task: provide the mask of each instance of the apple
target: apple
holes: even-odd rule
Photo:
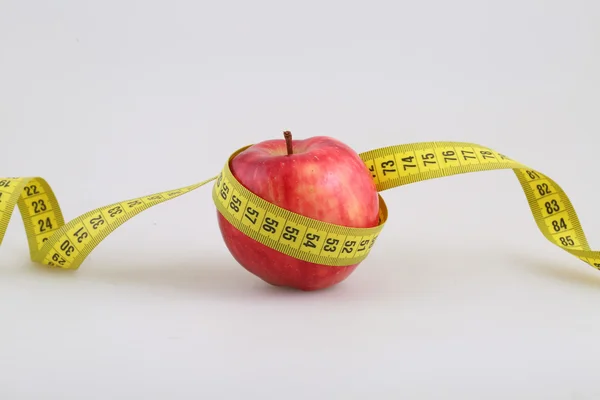
[[[273,139],[254,144],[234,157],[230,163],[231,172],[241,184],[256,195],[280,207],[307,217],[349,227],[364,228],[377,226],[379,219],[379,204],[378,193],[370,172],[357,153],[339,140],[325,136],[316,136],[301,140],[292,139],[290,131],[285,131],[283,139]],[[219,228],[226,246],[236,261],[248,271],[271,285],[287,287],[307,291],[324,289],[342,282],[357,268],[358,264],[340,267],[317,264],[297,259],[270,248],[249,237],[237,229],[217,211]]]

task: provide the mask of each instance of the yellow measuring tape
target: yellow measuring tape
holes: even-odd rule
[[[380,223],[374,228],[351,228],[319,221],[285,210],[253,194],[238,182],[229,169],[229,161],[249,145],[232,154],[218,175],[204,181],[185,187],[116,203],[90,211],[66,223],[55,195],[47,182],[41,177],[19,178],[0,178],[0,244],[4,237],[13,209],[18,205],[25,228],[32,260],[50,266],[75,270],[99,243],[123,223],[144,210],[187,193],[214,181],[212,193],[213,200],[220,213],[238,229],[264,245],[296,258],[325,265],[340,266],[355,264],[368,256],[388,217],[386,204],[380,195]],[[566,193],[549,177],[493,150],[476,144],[457,142],[425,142],[380,148],[359,154],[373,178],[379,192],[392,188],[420,181],[447,176],[487,170],[512,169],[521,185],[539,229],[549,241],[594,267],[600,268],[600,252],[590,249],[576,213]]]

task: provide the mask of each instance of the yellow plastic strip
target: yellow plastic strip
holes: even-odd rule
[[[354,264],[366,258],[383,228],[388,216],[387,206],[380,195],[380,220],[378,226],[366,229],[351,228],[317,221],[278,207],[253,194],[237,181],[230,170],[228,161],[217,176],[190,186],[111,204],[86,213],[65,224],[59,204],[51,188],[43,178],[0,178],[0,244],[4,236],[14,208],[18,204],[29,244],[31,260],[50,266],[71,269],[76,269],[99,243],[117,228],[132,217],[153,206],[173,199],[214,181],[212,193],[214,204],[225,218],[247,235],[268,246],[296,258],[331,266],[341,266]],[[567,195],[557,183],[547,176],[489,148],[471,143],[455,142],[425,142],[380,148],[359,154],[380,192],[396,187],[430,179],[473,172],[502,169],[512,169],[522,187],[534,218],[541,232],[549,241],[594,267],[600,268],[600,252],[590,249],[577,215]],[[232,154],[230,159],[243,150],[247,146]]]
[[[212,181],[215,177],[190,186],[124,201],[90,211],[65,224],[59,204],[51,188],[44,179],[37,177],[31,178],[0,178],[0,244],[3,239],[11,216],[16,204],[18,204],[29,244],[31,260],[50,266],[76,270],[84,260],[99,243],[117,228],[134,216],[145,210],[194,190]]]
[[[503,169],[512,169],[522,188],[537,226],[544,236],[551,242],[574,256],[596,268],[600,269],[600,252],[591,250],[575,210],[568,196],[556,182],[541,172],[513,160],[508,157],[489,148],[477,144],[461,142],[423,142],[382,148],[359,154],[370,170],[379,192],[399,186],[440,177],[481,171]]]

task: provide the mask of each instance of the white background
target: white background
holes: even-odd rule
[[[110,203],[191,184],[216,174],[231,152],[245,145],[280,136],[288,128],[299,138],[326,134],[344,141],[359,152],[393,144],[438,140],[468,141],[483,144],[546,173],[562,185],[575,206],[592,246],[600,246],[600,210],[598,206],[598,152],[600,69],[600,3],[593,1],[304,1],[33,1],[0,0],[0,176],[44,176],[56,191],[67,219]],[[77,272],[51,271],[29,262],[25,235],[18,213],[14,215],[0,250],[0,399],[54,399],[318,399],[599,399],[600,273],[547,241],[538,231],[517,180],[509,170],[464,175],[416,184],[384,192],[391,218],[371,255],[348,280],[331,290],[309,293],[273,289],[237,265],[221,241],[208,186],[145,212],[118,229],[97,248]]]

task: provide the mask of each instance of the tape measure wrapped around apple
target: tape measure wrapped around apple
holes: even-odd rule
[[[244,268],[271,284],[309,290],[321,289],[339,283],[351,274],[371,249],[387,217],[385,203],[378,193],[372,174],[356,152],[342,142],[329,137],[314,137],[303,140],[292,140],[290,131],[285,131],[285,140],[271,140],[241,149],[231,156],[213,187],[213,198],[218,210],[218,220],[223,238],[231,254]]]
[[[4,236],[13,211],[18,204],[26,232],[31,260],[45,265],[67,269],[77,269],[94,248],[113,231],[134,216],[147,209],[187,193],[214,181],[212,193],[221,234],[230,253],[245,269],[272,285],[287,286],[307,291],[326,288],[345,280],[367,256],[372,249],[388,217],[387,207],[380,194],[384,190],[429,179],[472,172],[500,169],[512,169],[522,187],[534,218],[541,232],[550,242],[600,270],[600,252],[591,250],[576,213],[567,195],[557,183],[547,176],[488,148],[476,144],[460,142],[425,142],[385,147],[358,154],[345,144],[334,138],[321,136],[295,141],[287,130],[283,139],[275,139],[244,147],[233,153],[217,176],[189,186],[111,204],[88,212],[66,223],[54,192],[42,177],[24,177],[0,178],[0,244]]]

